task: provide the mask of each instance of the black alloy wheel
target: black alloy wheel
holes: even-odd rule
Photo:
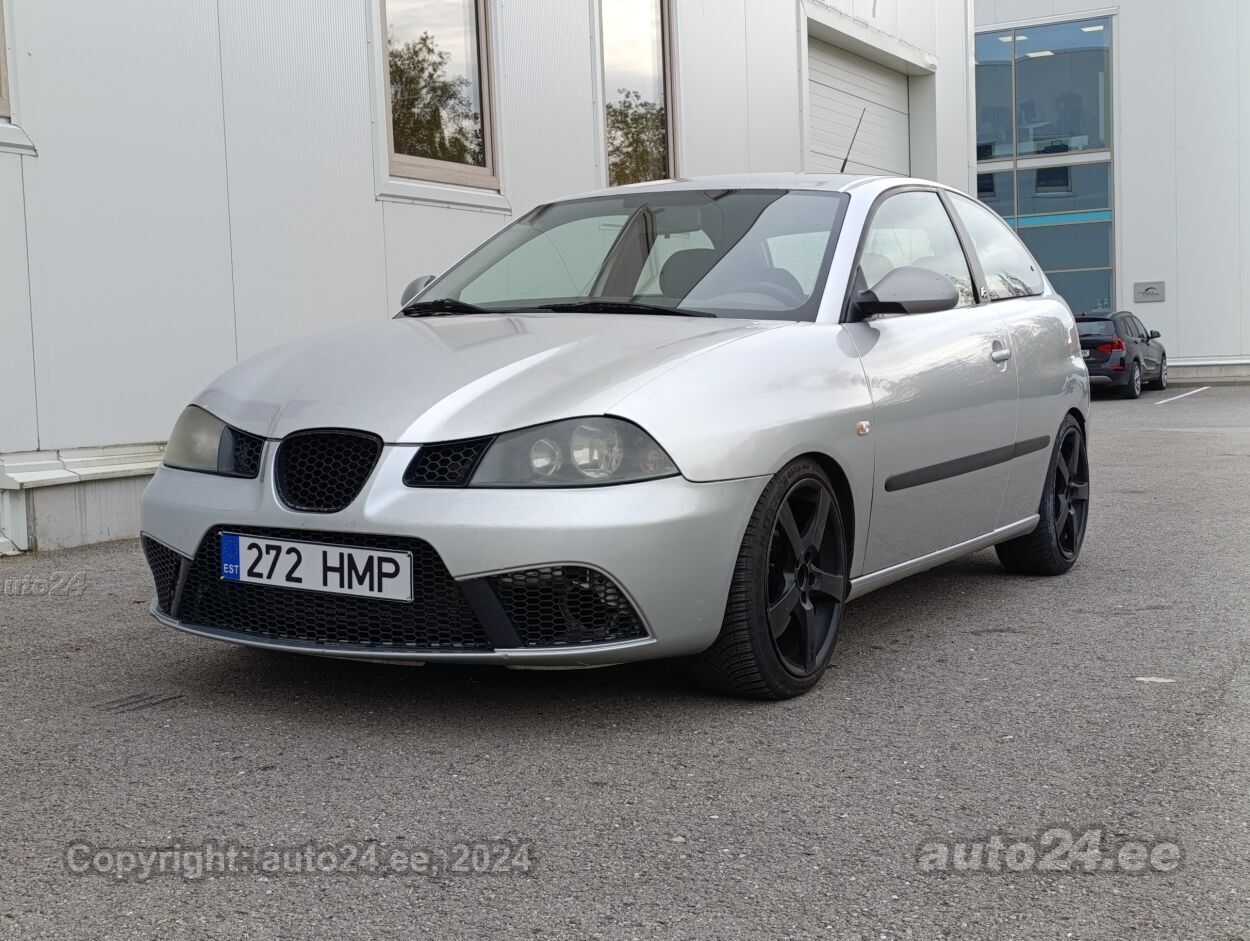
[[[770,542],[766,592],[768,624],[773,648],[782,664],[797,677],[808,676],[823,664],[833,644],[838,610],[845,595],[845,577],[839,573],[841,550],[837,534],[829,524],[834,494],[815,478],[805,478],[794,484],[785,496],[777,513]]]
[[[1054,467],[1053,498],[1054,502],[1053,523],[1056,543],[1065,560],[1074,561],[1082,545],[1088,520],[1090,488],[1087,456],[1084,439],[1078,427],[1067,427],[1059,443]]]
[[[801,694],[816,684],[827,667],[836,641],[849,585],[849,553],[844,511],[826,473],[817,462],[803,457],[782,468],[765,489],[748,524],[735,566],[721,632],[710,648],[691,660],[695,673],[706,685],[720,692],[763,699],[783,699]]]
[[[1065,573],[1073,566],[1081,550],[1089,521],[1091,488],[1088,456],[1084,431],[1077,419],[1068,414],[1059,430],[1039,507],[1039,521],[1034,531],[995,546],[999,559],[1007,570],[1019,574],[1052,576]]]

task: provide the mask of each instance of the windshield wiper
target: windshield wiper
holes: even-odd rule
[[[434,316],[450,314],[469,314],[490,313],[486,309],[470,303],[451,298],[444,298],[425,301],[413,302],[402,308],[400,313],[405,316]]]
[[[699,310],[675,308],[634,302],[603,300],[589,300],[577,302],[557,303],[539,305],[532,309],[556,312],[620,313],[635,313],[703,317],[717,317],[714,313]]]

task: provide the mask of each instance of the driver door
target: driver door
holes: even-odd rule
[[[845,325],[859,352],[873,402],[872,434],[876,469],[863,572],[872,573],[992,532],[1006,491],[1017,421],[1018,387],[1007,328],[990,303],[977,304],[969,264],[943,201],[935,191],[915,188],[889,194],[874,210],[859,257],[860,287],[871,287],[894,267],[923,267],[949,277],[961,295],[958,308],[929,314],[881,315]]]

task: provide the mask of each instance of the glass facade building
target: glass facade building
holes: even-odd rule
[[[975,45],[978,197],[1016,228],[1055,286],[1076,313],[1108,312],[1114,308],[1115,289],[1111,90],[1112,22],[1107,17],[977,34]]]

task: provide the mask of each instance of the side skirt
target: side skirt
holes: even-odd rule
[[[878,571],[861,576],[852,580],[847,600],[850,601],[907,577],[1015,537],[1029,533],[1039,524],[1040,517],[1037,513],[1029,517],[981,536]]]

